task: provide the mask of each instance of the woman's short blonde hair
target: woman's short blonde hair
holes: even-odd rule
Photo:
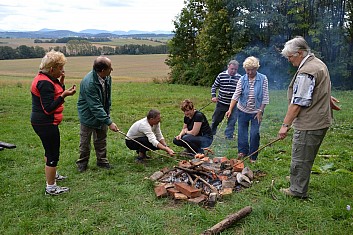
[[[55,68],[60,66],[64,66],[66,64],[67,60],[64,54],[60,52],[52,50],[50,52],[46,53],[46,54],[42,59],[41,63],[39,67],[40,71],[45,72],[49,72],[50,70],[50,68]]]
[[[259,59],[253,56],[249,56],[251,57],[247,57],[243,63],[243,68],[258,68],[260,67],[259,60]]]

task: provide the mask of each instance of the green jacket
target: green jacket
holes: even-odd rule
[[[112,122],[109,115],[110,114],[111,100],[111,76],[105,78],[106,96],[104,100],[103,88],[101,84],[98,79],[98,75],[93,69],[84,77],[80,84],[80,91],[78,100],[77,104],[78,112],[80,123],[86,126],[97,129],[102,129],[103,125],[107,125],[109,126]]]

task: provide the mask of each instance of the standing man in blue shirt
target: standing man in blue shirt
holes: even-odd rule
[[[231,99],[235,91],[238,82],[241,76],[238,72],[239,64],[237,60],[231,60],[228,64],[228,68],[217,76],[211,89],[212,102],[217,103],[212,118],[212,122],[211,126],[213,136],[217,133],[217,128],[219,124],[223,119],[230,106]],[[237,119],[237,108],[234,108],[232,113],[228,119],[227,126],[225,130],[225,135],[226,139],[233,139],[234,132]],[[218,97],[215,95],[218,88]]]

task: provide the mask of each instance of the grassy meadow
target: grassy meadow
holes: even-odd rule
[[[57,185],[70,187],[71,192],[56,197],[44,195],[45,180],[44,171],[43,149],[39,139],[34,133],[29,120],[31,109],[30,83],[37,70],[40,60],[28,60],[0,61],[0,141],[17,144],[17,148],[0,151],[0,234],[161,234],[196,235],[218,223],[228,215],[236,212],[246,206],[251,206],[253,210],[251,214],[221,233],[225,235],[238,234],[283,234],[288,235],[321,234],[353,234],[353,209],[347,210],[347,205],[353,206],[353,130],[351,118],[353,97],[351,91],[334,91],[333,95],[340,100],[341,111],[335,111],[335,121],[328,133],[321,147],[314,167],[316,174],[312,174],[309,189],[309,199],[303,200],[288,198],[280,193],[279,189],[290,185],[286,178],[289,173],[291,150],[291,137],[287,138],[263,149],[259,154],[258,161],[254,164],[244,163],[253,170],[262,172],[266,175],[255,181],[251,187],[220,199],[212,209],[182,201],[174,201],[168,198],[156,198],[153,184],[148,178],[153,173],[165,167],[173,167],[182,157],[176,155],[175,160],[152,153],[153,158],[145,165],[135,164],[135,152],[126,148],[123,134],[109,132],[107,141],[108,157],[114,168],[110,170],[104,170],[96,167],[95,154],[92,150],[89,168],[84,174],[77,171],[75,163],[79,154],[79,123],[76,109],[77,95],[66,98],[63,122],[60,124],[61,138],[61,154],[58,169],[61,174],[69,176],[67,180]],[[172,140],[179,132],[182,125],[183,115],[179,108],[180,101],[186,98],[192,99],[198,108],[208,105],[210,98],[210,88],[152,82],[157,78],[166,78],[168,70],[162,62],[166,57],[155,56],[112,56],[113,66],[112,118],[117,124],[122,132],[126,133],[133,122],[145,116],[149,109],[156,108],[162,112],[161,129],[168,143],[178,154],[183,150],[173,145]],[[270,104],[266,109],[261,127],[261,146],[275,139],[286,111],[285,91],[274,91],[270,90]],[[65,67],[67,78],[66,85],[79,84],[79,80],[91,67],[93,57],[68,58],[68,63]],[[236,156],[236,142],[231,142],[222,153],[230,159]],[[221,129],[211,148],[220,152],[224,146],[215,144],[223,142]],[[202,110],[210,121],[215,105],[211,104]]]

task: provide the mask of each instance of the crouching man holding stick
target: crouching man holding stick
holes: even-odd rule
[[[169,148],[163,136],[160,128],[160,124],[161,116],[159,110],[151,109],[148,113],[146,117],[137,121],[131,126],[126,135],[126,140],[125,138],[126,146],[131,150],[136,150],[138,155],[136,159],[137,163],[142,163],[146,159],[151,158],[145,154],[149,149],[154,150],[158,150],[160,149],[166,151],[169,155],[173,156],[175,154],[173,150]]]

